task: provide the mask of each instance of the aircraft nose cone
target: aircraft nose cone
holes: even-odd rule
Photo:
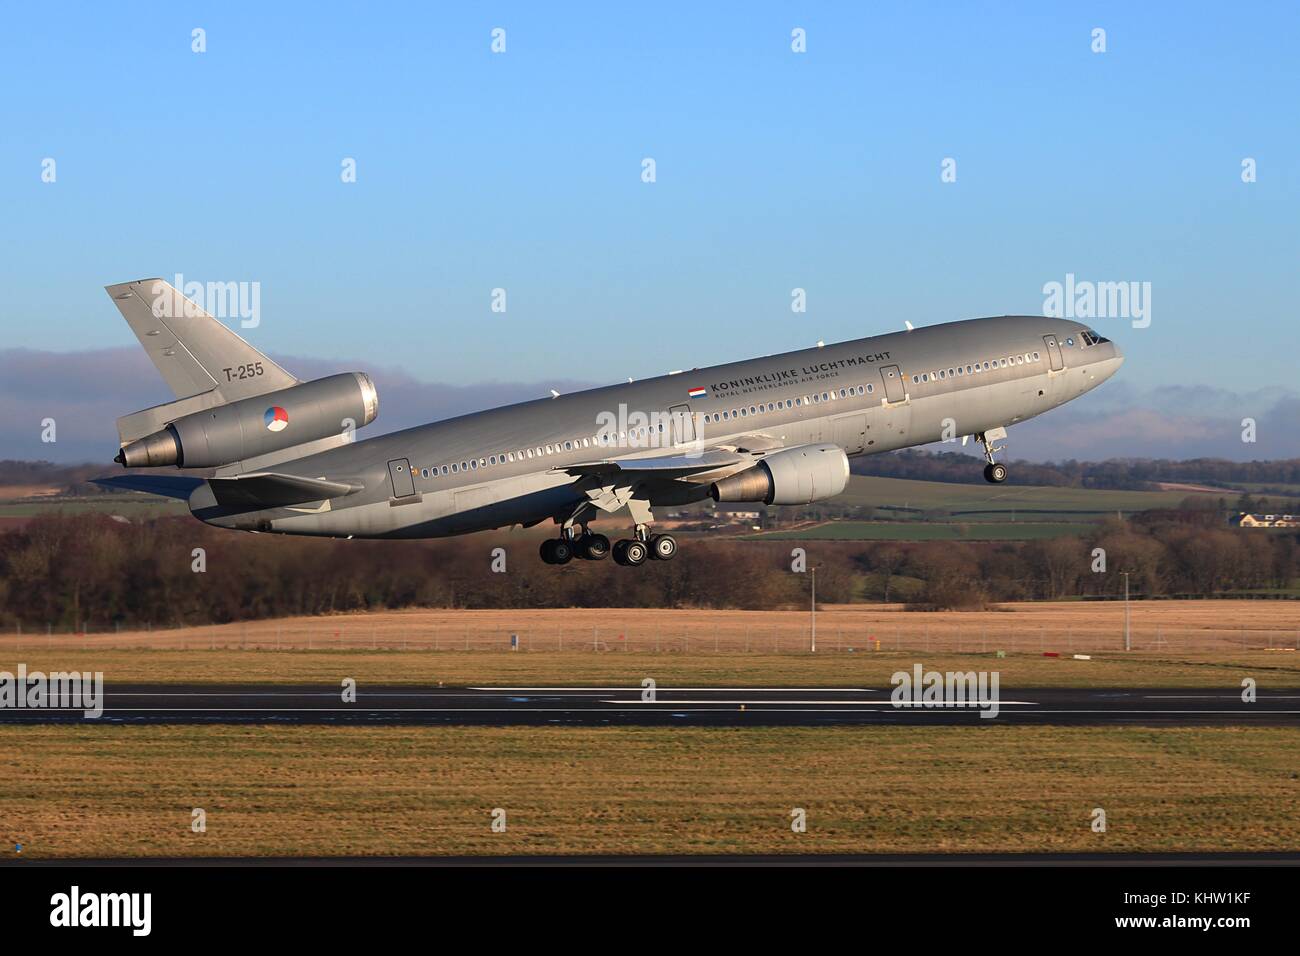
[[[1102,359],[1099,364],[1100,376],[1103,380],[1112,377],[1118,370],[1124,361],[1124,356],[1122,350],[1115,344],[1111,341],[1110,345],[1112,352],[1111,356]]]

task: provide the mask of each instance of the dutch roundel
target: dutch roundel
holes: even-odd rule
[[[272,432],[279,432],[288,426],[288,416],[286,411],[282,407],[276,406],[272,406],[265,411],[264,418],[265,427]]]

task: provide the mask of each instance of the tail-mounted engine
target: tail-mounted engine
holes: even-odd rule
[[[188,414],[171,421],[164,428],[123,445],[115,460],[127,467],[156,467],[173,465],[190,468],[216,467],[348,432],[367,425],[378,415],[378,395],[373,383],[366,373],[354,372],[335,375]]]

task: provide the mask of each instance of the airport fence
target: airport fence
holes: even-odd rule
[[[273,620],[169,629],[123,630],[86,625],[33,631],[20,628],[0,637],[0,651],[70,647],[175,650],[340,651],[532,653],[797,654],[814,651],[814,633],[810,623],[772,625],[728,623],[662,624],[640,621],[620,625],[572,626],[530,623],[528,612],[522,612],[519,626],[488,624],[472,626],[367,621],[365,614],[336,618]],[[819,653],[927,652],[1072,654],[1123,651],[1126,647],[1124,631],[1109,623],[1060,627],[936,624],[894,621],[884,624],[817,624],[815,650]],[[1188,652],[1297,651],[1300,647],[1300,627],[1286,629],[1253,627],[1218,628],[1160,626],[1131,628],[1127,648],[1143,652]]]

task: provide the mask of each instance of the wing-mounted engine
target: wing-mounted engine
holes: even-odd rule
[[[366,373],[352,372],[330,376],[183,415],[168,422],[164,428],[124,444],[115,460],[127,467],[179,466],[189,468],[215,467],[249,459],[337,435],[365,426],[377,417],[378,397],[374,384]]]
[[[715,501],[738,502],[761,502],[765,504],[803,504],[835,496],[845,489],[849,475],[849,462],[844,450],[836,444],[821,443],[792,447],[765,457],[757,465],[713,483],[709,492]]]

